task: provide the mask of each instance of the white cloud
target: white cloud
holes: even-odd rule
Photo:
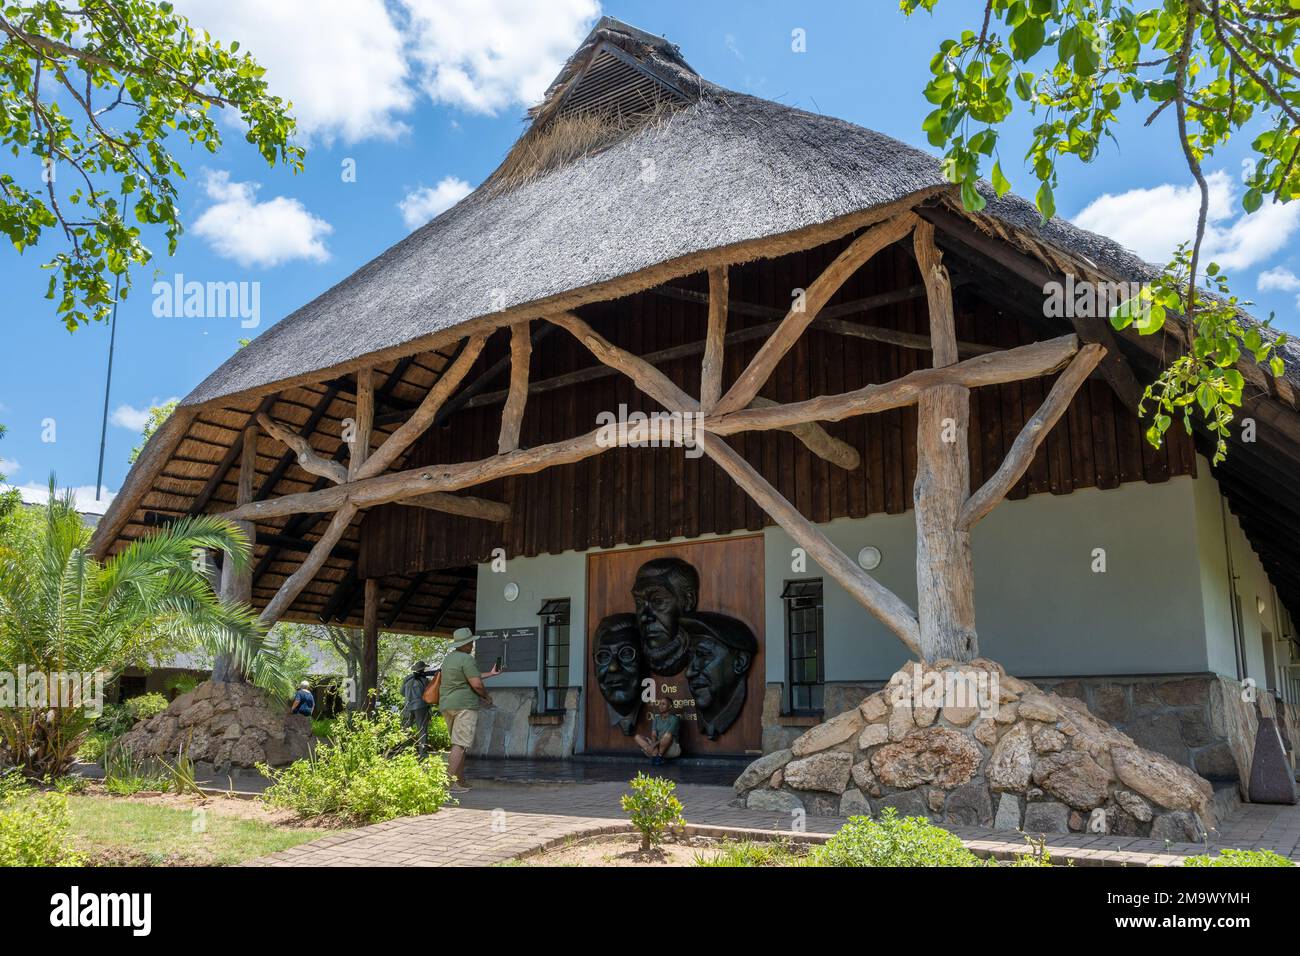
[[[110,422],[114,425],[137,433],[142,431],[147,423],[151,408],[178,401],[178,397],[174,396],[167,399],[160,400],[155,397],[149,404],[140,409],[125,403],[116,407],[110,415]]]
[[[338,136],[349,143],[368,138],[391,139],[408,129],[398,116],[412,108],[417,97],[411,86],[402,33],[383,0],[174,0],[179,12],[223,42],[237,41],[267,70],[266,77],[271,93],[291,102],[303,136],[328,141]]]
[[[333,231],[329,223],[313,215],[296,199],[277,197],[266,202],[258,202],[255,195],[261,184],[249,182],[231,182],[228,172],[208,170],[204,189],[215,203],[205,210],[194,223],[193,231],[206,240],[217,254],[246,266],[267,267],[298,259],[323,262],[330,256],[322,240]]]
[[[0,475],[11,476],[22,469],[20,463],[16,460],[0,457]]]
[[[419,69],[421,85],[433,100],[490,115],[514,104],[530,105],[539,100],[569,54],[585,36],[601,9],[597,0],[550,0],[545,4],[532,0],[401,0],[409,16],[413,42],[410,52],[414,65]]]
[[[513,105],[532,105],[541,95],[601,10],[596,0],[335,0],[176,0],[177,9],[199,27],[226,42],[236,40],[265,67],[270,92],[290,101],[304,138],[356,142],[367,139],[391,139],[409,131],[403,117],[413,109],[422,90],[435,101],[490,115]]]
[[[1260,273],[1257,282],[1257,290],[1262,292],[1269,291],[1278,291],[1289,292],[1300,291],[1300,277],[1296,276],[1292,271],[1283,266],[1279,266]]]
[[[102,515],[108,508],[117,493],[102,485],[100,499],[95,501],[95,486],[76,486],[71,488],[56,487],[56,495],[62,495],[71,489],[73,493],[76,510],[85,513]],[[31,482],[17,487],[23,501],[32,504],[46,504],[49,497],[48,485]]]
[[[413,230],[434,218],[458,202],[472,191],[472,187],[465,181],[453,176],[446,176],[433,187],[422,187],[407,194],[398,204],[408,230]]]
[[[1196,185],[1165,184],[1148,189],[1138,189],[1119,194],[1106,194],[1093,201],[1073,219],[1081,227],[1111,237],[1146,260],[1161,264],[1171,258],[1179,242],[1193,239],[1200,195]],[[1264,261],[1286,245],[1292,233],[1300,228],[1300,203],[1278,204],[1267,202],[1253,214],[1247,215],[1240,207],[1237,182],[1224,170],[1209,174],[1210,198],[1202,263],[1216,262],[1225,269],[1244,269]]]

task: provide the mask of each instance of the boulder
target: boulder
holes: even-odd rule
[[[784,782],[794,789],[842,794],[847,787],[853,761],[852,755],[844,752],[827,751],[789,762],[784,768]]]
[[[803,757],[826,750],[851,738],[862,728],[864,721],[858,710],[854,709],[845,712],[829,720],[814,726],[794,741],[791,748],[794,757]]]
[[[762,790],[751,790],[746,799],[746,808],[754,810],[774,811],[787,812],[803,809],[803,804],[795,795],[783,790]]]
[[[844,817],[855,816],[870,816],[872,811],[870,802],[860,789],[854,788],[848,788],[840,799],[839,815]]]
[[[783,749],[761,756],[751,763],[741,774],[734,783],[734,789],[738,794],[742,794],[760,785],[772,775],[775,771],[784,767],[794,757],[791,749]]]
[[[1087,811],[1099,806],[1107,799],[1110,775],[1087,754],[1075,751],[1050,754],[1040,759],[1034,766],[1032,777],[1035,784],[1076,810]]]
[[[978,747],[961,732],[942,727],[932,727],[915,733],[898,742],[884,745],[871,756],[872,771],[880,782],[886,786],[901,789],[909,789],[924,784],[931,784],[946,789],[954,788],[972,779],[979,767],[982,757]]]
[[[1007,731],[997,743],[986,770],[986,777],[993,791],[1023,792],[1028,785],[1033,770],[1033,750],[1029,732],[1024,725],[1020,724]]]
[[[993,808],[987,787],[977,782],[971,782],[956,788],[948,797],[944,805],[945,821],[952,824],[972,826],[989,826],[993,820]]]
[[[1133,747],[1112,747],[1111,753],[1116,775],[1122,784],[1161,807],[1176,811],[1183,810],[1196,812],[1207,826],[1213,826],[1210,804],[1213,793],[1211,785],[1188,769],[1177,764],[1163,755]]]
[[[285,713],[285,707],[263,691],[248,684],[206,682],[172,702],[165,711],[146,722],[141,723],[120,738],[119,745],[137,757],[174,759],[180,751],[196,762],[211,763],[219,773],[234,767],[252,767],[259,763],[280,766],[308,756],[313,746],[310,720]]]
[[[1009,793],[1002,793],[999,798],[996,814],[994,820],[993,829],[1007,831],[1020,829],[1021,823],[1020,805],[1017,797]]]
[[[1023,831],[1028,834],[1051,834],[1068,832],[1070,809],[1064,804],[1048,801],[1027,804],[1024,817]]]

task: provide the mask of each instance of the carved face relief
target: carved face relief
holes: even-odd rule
[[[639,569],[632,591],[636,609],[636,619],[650,668],[654,673],[667,675],[679,672],[686,662],[689,652],[688,636],[681,626],[682,617],[695,609],[698,596],[698,575],[694,568],[679,559],[666,558],[649,561]]]
[[[702,731],[712,739],[725,732],[737,719],[745,700],[747,675],[757,653],[757,641],[744,622],[723,615],[703,613],[689,618],[686,623],[692,634],[690,661],[685,674],[687,682],[693,693]]]
[[[640,636],[633,614],[614,614],[602,620],[595,633],[593,654],[597,682],[603,697],[616,712],[624,716],[634,713],[640,705],[641,681],[645,668]]]

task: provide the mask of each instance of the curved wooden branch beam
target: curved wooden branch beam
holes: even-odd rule
[[[725,435],[754,430],[782,429],[808,421],[839,421],[859,415],[882,411],[916,403],[924,388],[949,384],[972,388],[1049,374],[1063,367],[1079,349],[1078,338],[1072,334],[1049,340],[979,356],[946,367],[920,369],[886,383],[871,385],[849,392],[766,408],[750,408],[704,419],[704,428],[716,434]]]
[[[366,368],[356,372],[357,386],[352,439],[349,443],[349,452],[348,473],[349,479],[355,478],[367,459],[371,448],[374,418],[375,398],[372,369]]]
[[[830,435],[822,426],[814,422],[790,426],[785,429],[816,455],[836,466],[849,471],[855,470],[861,465],[861,458],[857,450],[847,443]],[[777,407],[778,403],[770,399],[757,396],[748,408],[764,408]]]
[[[907,212],[871,227],[851,243],[808,287],[797,311],[792,307],[775,332],[763,344],[746,369],[713,409],[719,415],[745,408],[757,395],[783,357],[795,343],[834,294],[861,266],[879,251],[908,234],[919,220],[914,214]]]
[[[1039,409],[1024,425],[996,473],[966,500],[958,520],[958,529],[968,530],[992,510],[1022,477],[1050,430],[1067,410],[1075,394],[1106,354],[1106,349],[1097,343],[1083,347],[1055,383]]]
[[[508,521],[511,516],[511,509],[508,504],[470,496],[462,496],[439,492],[435,492],[395,502],[401,505],[425,508],[456,515],[500,523]]]
[[[919,625],[916,615],[904,602],[863,570],[837,547],[754,469],[746,460],[721,439],[704,440],[703,446],[707,454],[832,577],[855,599],[893,631],[908,648],[919,655],[921,647]]]
[[[669,411],[696,411],[700,405],[660,371],[644,359],[610,343],[587,323],[573,313],[566,312],[546,317],[549,321],[564,328],[577,338],[601,363],[615,369],[630,378],[637,388]]]
[[[671,442],[681,438],[682,424],[678,415],[676,423],[663,419],[652,418],[641,424],[621,424],[602,427],[581,436],[470,462],[410,469],[374,477],[340,486],[253,502],[224,513],[223,517],[233,520],[258,520],[298,513],[335,511],[350,502],[361,508],[369,508],[434,492],[452,492],[512,475],[536,473],[547,468],[581,461],[615,447],[627,447],[651,441]]]
[[[508,395],[502,411],[497,453],[505,454],[518,448],[521,425],[526,406],[529,388],[529,369],[532,350],[529,322],[522,322],[511,327],[511,370]]]
[[[269,627],[281,618],[304,588],[313,578],[344,534],[359,509],[346,501],[335,514],[322,537],[318,540],[300,566],[287,578],[259,616],[259,620]]]
[[[728,315],[729,273],[725,267],[717,267],[709,269],[708,319],[701,374],[700,406],[706,412],[712,409],[720,400],[724,358],[724,348]]]
[[[297,456],[298,464],[307,472],[327,479],[337,484],[345,484],[348,480],[348,469],[340,463],[326,459],[315,451],[307,440],[265,413],[258,413],[257,421],[267,433],[291,449]]]
[[[380,474],[408,448],[432,423],[442,405],[455,391],[476,361],[486,341],[487,333],[478,333],[468,339],[463,350],[450,367],[445,370],[410,417],[381,444],[356,471],[353,480],[363,480]]]

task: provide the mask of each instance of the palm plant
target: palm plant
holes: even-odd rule
[[[255,685],[281,696],[292,691],[278,649],[267,642],[252,608],[220,602],[195,557],[209,549],[222,550],[240,568],[250,559],[247,538],[235,525],[211,515],[179,520],[101,563],[88,553],[89,533],[70,498],[56,496],[53,481],[42,528],[22,542],[0,542],[0,670],[14,675],[20,666],[46,675],[99,673],[108,681],[127,668],[187,650],[229,655]],[[0,743],[10,760],[35,778],[66,773],[95,716],[85,707],[59,706],[51,699],[48,706],[16,706],[0,709]]]

